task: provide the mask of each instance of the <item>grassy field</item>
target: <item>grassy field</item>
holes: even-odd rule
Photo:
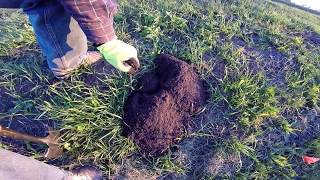
[[[320,179],[320,163],[312,165],[304,164],[301,157],[305,155],[320,157],[320,18],[316,16],[272,2],[247,0],[241,1],[185,0],[119,0],[119,12],[115,18],[118,37],[138,47],[142,70],[133,78],[114,70],[105,62],[100,62],[96,65],[79,69],[71,78],[65,81],[56,81],[48,68],[26,18],[21,12],[5,10],[0,10],[0,124],[5,125],[17,130],[41,136],[45,135],[44,129],[47,124],[57,129],[61,129],[63,143],[67,153],[59,159],[47,162],[68,169],[77,164],[94,164],[103,170],[107,178],[120,179],[217,179],[231,178],[236,179],[290,179],[295,178]],[[210,87],[210,98],[206,106],[206,110],[196,117],[178,144],[174,145],[166,154],[160,157],[144,157],[130,139],[121,136],[121,125],[122,107],[126,97],[133,88],[136,78],[153,67],[153,57],[162,52],[172,54],[191,63]],[[0,146],[42,160],[42,153],[45,147],[36,144],[1,138]]]

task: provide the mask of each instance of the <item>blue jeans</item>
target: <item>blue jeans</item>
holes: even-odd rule
[[[56,0],[0,0],[0,7],[18,8],[22,8],[24,12],[28,15],[38,42],[43,52],[47,59],[48,66],[56,76],[64,76],[79,66],[82,62],[82,58],[86,53],[88,48],[87,45],[87,39],[77,22],[73,19],[69,13],[65,11],[61,4]]]

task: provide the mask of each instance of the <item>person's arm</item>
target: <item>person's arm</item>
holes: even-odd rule
[[[93,42],[94,44],[106,60],[112,65],[118,69],[124,72],[128,72],[132,74],[137,71],[140,65],[137,55],[137,50],[132,46],[120,40],[118,40],[114,30],[113,23],[113,15],[117,12],[117,7],[116,3],[111,0],[59,0],[64,7],[72,16],[79,24],[82,29],[86,35],[89,41]]]
[[[64,6],[65,10],[69,12],[72,16],[79,24],[82,29],[86,35],[89,41],[98,44],[102,44],[117,38],[114,30],[113,23],[113,16],[117,10],[117,4],[111,0],[60,0],[60,3]]]

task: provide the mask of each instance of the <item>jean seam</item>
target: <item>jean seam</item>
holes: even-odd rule
[[[44,20],[45,26],[47,29],[47,31],[52,40],[55,47],[59,56],[60,56],[59,59],[62,65],[64,70],[66,70],[66,67],[63,61],[63,55],[60,45],[59,47],[59,43],[55,40],[57,39],[54,33],[54,31],[50,23],[47,18],[47,14],[49,10],[46,7],[44,10]]]

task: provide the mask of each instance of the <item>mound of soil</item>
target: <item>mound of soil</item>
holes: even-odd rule
[[[192,115],[204,105],[206,100],[206,91],[204,82],[200,80],[197,74],[189,64],[174,57],[166,54],[161,54],[155,59],[156,69],[151,72],[145,73],[138,81],[136,89],[129,96],[125,103],[124,110],[124,135],[128,136],[133,139],[135,143],[139,146],[142,152],[151,155],[158,155],[166,151],[176,138],[181,136]]]

